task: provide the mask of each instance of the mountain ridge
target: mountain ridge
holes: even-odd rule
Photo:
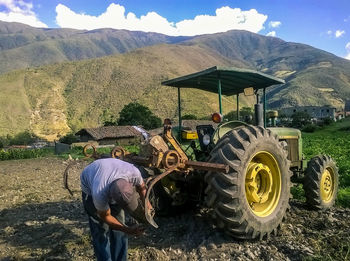
[[[6,35],[11,32],[15,35],[22,32],[36,40],[22,46],[0,51],[0,89],[0,107],[4,113],[0,117],[0,135],[30,130],[39,136],[51,140],[82,127],[94,127],[102,124],[100,117],[106,109],[115,116],[129,102],[137,101],[149,107],[160,117],[176,117],[177,90],[160,86],[161,81],[191,73],[213,66],[219,65],[253,69],[285,79],[286,84],[269,88],[267,94],[270,109],[303,105],[331,105],[341,109],[345,100],[350,98],[350,62],[327,52],[302,44],[286,42],[279,38],[263,36],[245,31],[236,31],[191,37],[169,37],[155,33],[132,32],[124,30],[102,29],[90,31],[83,31],[68,29],[38,29],[25,26],[24,28],[17,24],[4,26],[0,21],[0,46],[6,46],[1,44],[2,32]],[[184,90],[182,100],[184,112],[205,116],[218,109],[216,95],[197,90]],[[235,109],[235,99],[230,97],[224,97],[224,114]],[[23,59],[26,63],[25,69],[3,73],[6,63],[12,63],[14,69],[18,66],[23,66]],[[242,105],[251,105],[254,101],[243,97]],[[40,34],[46,30],[46,38],[40,42]],[[108,56],[104,54],[115,51],[119,52]],[[24,39],[19,37],[18,45]],[[93,58],[94,54],[102,56]],[[46,64],[42,64],[42,56]],[[78,58],[83,60],[72,61]]]

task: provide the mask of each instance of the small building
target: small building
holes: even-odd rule
[[[99,145],[108,145],[113,144],[126,145],[138,143],[142,140],[142,134],[137,127],[129,126],[103,126],[105,127],[91,128],[86,128],[82,129],[75,134],[79,136],[80,143],[81,142],[97,141]]]
[[[305,112],[309,114],[311,118],[318,119],[330,118],[334,120],[336,120],[335,116],[336,110],[336,108],[329,106],[302,106],[298,107],[294,107],[284,108],[279,111],[284,114],[288,117],[290,117],[297,112]]]

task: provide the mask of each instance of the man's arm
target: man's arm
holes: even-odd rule
[[[144,182],[143,181],[140,185],[136,186],[136,190],[140,196],[141,199],[143,203],[145,203],[145,199],[147,190]],[[148,207],[149,209],[153,209],[153,208],[149,201],[148,202]]]
[[[109,225],[109,227],[113,230],[118,230],[130,235],[134,235],[137,236],[141,235],[144,231],[144,229],[140,227],[127,227],[125,226],[121,223],[113,216],[111,214],[111,210],[109,209],[105,211],[101,211],[97,210],[97,213],[99,217],[100,217],[102,221]]]

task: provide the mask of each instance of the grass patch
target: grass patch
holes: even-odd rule
[[[301,200],[301,201],[305,201],[305,194],[303,189],[302,184],[298,184],[291,187],[291,193],[294,199]]]

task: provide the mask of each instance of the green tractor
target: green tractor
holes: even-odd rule
[[[332,207],[337,194],[338,184],[338,170],[334,161],[327,155],[316,156],[307,163],[303,157],[301,132],[297,129],[266,126],[266,88],[276,84],[284,84],[283,80],[252,70],[232,68],[213,67],[203,71],[162,82],[164,85],[178,88],[179,113],[179,124],[177,136],[173,134],[170,120],[165,120],[163,133],[149,138],[142,147],[139,155],[130,154],[119,147],[115,149],[112,155],[144,166],[151,170],[147,182],[148,188],[146,201],[152,200],[156,212],[182,207],[190,202],[205,202],[207,206],[213,209],[213,219],[217,227],[236,238],[251,239],[264,237],[276,232],[289,207],[290,189],[292,183],[303,183],[307,202],[312,207],[320,210]],[[215,124],[197,125],[195,133],[182,129],[180,88],[193,88],[218,93],[220,113],[213,113],[213,121],[219,123],[215,129]],[[255,126],[239,120],[239,94],[256,95],[255,114]],[[237,95],[237,121],[222,122],[222,95]],[[145,214],[148,221],[156,227],[153,214],[146,210]]]

